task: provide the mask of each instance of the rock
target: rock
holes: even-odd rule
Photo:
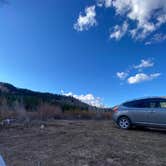
[[[113,164],[114,162],[114,160],[110,158],[109,158],[105,161],[109,164]]]
[[[42,128],[42,131],[45,127],[46,126],[42,124],[40,127],[41,130]]]

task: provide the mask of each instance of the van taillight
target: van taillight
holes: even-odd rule
[[[118,107],[114,107],[113,110],[113,112],[118,112]]]

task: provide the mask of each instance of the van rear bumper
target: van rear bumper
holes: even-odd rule
[[[119,113],[113,113],[112,118],[113,121],[117,123],[119,115],[117,114]]]

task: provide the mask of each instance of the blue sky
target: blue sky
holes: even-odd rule
[[[71,1],[57,0],[29,0],[27,1],[13,0],[7,4],[0,7],[0,81],[11,83],[19,87],[27,88],[44,92],[61,93],[68,95],[72,95],[86,102],[101,104],[112,106],[129,99],[145,96],[155,96],[166,95],[166,90],[165,86],[166,80],[165,76],[166,72],[165,68],[166,58],[165,54],[166,50],[166,2],[162,0],[150,0],[141,4],[136,0],[128,0],[122,5],[122,0],[118,0],[114,2],[107,0],[96,1],[92,0],[69,0]],[[142,11],[138,9],[146,9]]]

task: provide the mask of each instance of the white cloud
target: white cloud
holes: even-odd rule
[[[110,8],[115,10],[115,15],[122,18],[119,19],[123,19],[123,23],[121,26],[120,24],[116,25],[112,28],[110,28],[114,30],[110,33],[110,39],[120,40],[124,35],[128,34],[130,35],[132,39],[137,40],[141,40],[139,41],[145,40],[146,37],[151,35],[157,31],[162,25],[166,24],[166,0],[96,0],[97,5],[90,6],[85,9],[85,14],[80,13],[76,23],[74,25],[74,29],[78,31],[82,31],[90,29],[89,28],[97,25],[96,14],[96,7],[103,7]],[[164,35],[163,33],[162,37],[158,35],[158,36],[153,35],[152,40],[146,42],[145,44],[147,45],[155,43],[159,41],[164,41],[166,37]]]
[[[148,74],[143,73],[139,73],[134,76],[129,77],[127,81],[129,84],[135,84],[143,82],[152,80],[157,78],[162,74],[160,73],[156,73],[148,75]]]
[[[129,76],[130,72],[134,70],[134,69],[138,69],[139,72],[143,70],[145,68],[149,68],[154,66],[154,61],[153,63],[152,59],[146,59],[148,60],[142,59],[140,63],[141,64],[135,65],[133,65],[129,67],[126,71],[122,72],[117,72],[116,75],[120,80],[124,80]]]
[[[149,41],[145,42],[145,45],[149,45],[162,42],[166,40],[166,35],[164,34],[159,33],[154,35],[153,36]]]
[[[127,72],[117,72],[116,74],[119,79],[124,80],[127,78],[128,74]]]
[[[152,67],[154,66],[154,62],[151,61],[153,60],[146,60],[142,59],[140,64],[138,65],[134,65],[135,70],[136,69],[140,69]]]
[[[121,39],[126,33],[129,33],[132,38],[136,40],[143,40],[149,35],[153,33],[157,30],[164,24],[166,23],[166,0],[96,0],[97,5],[96,6],[101,7],[111,8],[115,10],[115,14],[122,18],[124,22],[122,26],[120,25],[115,25],[113,29],[114,29],[112,33],[110,34],[110,38],[117,40]],[[92,26],[96,25],[97,20],[96,22],[95,16],[96,16],[95,10],[95,6],[93,6],[92,5],[90,12],[87,11],[88,7],[86,10],[86,16],[82,16],[81,13],[75,25],[74,28],[79,31],[87,30]],[[88,13],[93,13],[91,14],[88,17]]]
[[[130,31],[133,38],[140,39],[140,38],[144,38],[149,34],[157,29],[163,24],[166,22],[166,1],[164,0],[115,0],[117,1],[113,1],[112,5],[115,9],[117,14],[123,16],[127,17],[125,18],[135,22],[137,26]]]
[[[98,0],[97,3],[98,6],[100,7],[105,6],[106,8],[111,7],[112,3],[112,0]]]
[[[148,59],[146,60],[142,59],[140,64],[136,65],[133,65],[126,70],[126,72],[117,72],[116,75],[119,79],[123,81],[127,81],[128,84],[133,84],[140,83],[145,81],[149,81],[159,77],[162,74],[158,72],[159,73],[147,74],[142,72],[144,68],[149,68],[154,67],[154,63],[155,64],[152,59]],[[137,73],[133,76],[130,74],[133,73],[134,71],[134,74],[137,70]]]
[[[62,94],[66,96],[71,96],[79,100],[92,106],[101,107],[105,107],[103,103],[102,104],[102,99],[100,97],[96,97],[92,94],[88,94],[82,95],[84,94],[78,95],[71,93],[73,92],[66,93],[63,91],[61,91]]]
[[[122,26],[117,25],[115,26],[113,31],[110,35],[110,38],[113,39],[113,38],[117,40],[120,40],[126,33],[128,29],[128,23],[126,22],[124,22]]]
[[[82,15],[81,12],[77,20],[77,21],[74,25],[74,29],[78,31],[82,31],[87,30],[91,27],[96,25],[97,24],[96,17],[95,19],[96,15],[95,6],[89,6],[91,7],[87,7],[85,10],[85,15]]]

